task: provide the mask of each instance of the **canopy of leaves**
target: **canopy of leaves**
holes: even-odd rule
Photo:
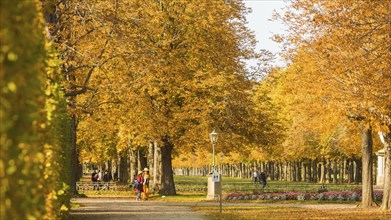
[[[282,18],[289,27],[290,33],[284,37],[286,45],[296,50],[288,50],[287,57],[292,59],[298,53],[297,47],[306,53],[308,57],[313,57],[314,63],[311,68],[329,79],[334,80],[338,90],[338,98],[340,102],[336,106],[352,117],[360,116],[365,118],[374,126],[385,131],[390,123],[391,97],[390,53],[391,40],[389,35],[390,25],[390,18],[389,13],[391,6],[391,1],[372,1],[368,0],[352,1],[348,0],[338,1],[321,1],[317,0],[301,1],[292,2],[288,11]]]
[[[255,108],[251,92],[253,84],[248,77],[243,60],[258,57],[254,50],[255,40],[245,26],[245,9],[243,3],[226,4],[222,1],[208,1],[200,0],[190,2],[178,1],[132,1],[90,5],[99,20],[105,20],[110,28],[109,42],[106,51],[102,57],[110,56],[106,63],[95,69],[88,82],[88,87],[92,91],[78,97],[77,102],[84,103],[85,110],[91,114],[80,122],[80,143],[87,148],[84,152],[95,152],[99,155],[112,151],[105,148],[116,145],[117,151],[123,150],[130,146],[136,147],[147,145],[150,140],[160,140],[167,136],[181,153],[189,152],[209,144],[208,133],[215,128],[220,134],[218,150],[226,153],[232,150],[247,151],[247,146],[256,145],[266,145],[275,139],[265,133],[271,133],[271,127],[262,132],[268,120],[265,113]]]

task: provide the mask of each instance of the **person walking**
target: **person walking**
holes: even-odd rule
[[[108,171],[109,170],[105,170],[103,177],[103,181],[106,182],[110,182],[110,177]]]
[[[267,183],[267,172],[265,171],[266,172],[261,172],[259,176],[259,180],[261,185],[262,185],[262,190],[266,187]]]
[[[93,189],[95,190],[99,190],[99,186],[97,182],[98,181],[99,173],[98,175],[98,170],[94,170],[93,174],[92,175],[92,180],[94,184],[93,185]]]
[[[258,179],[258,171],[256,170],[254,170],[253,175],[253,182],[256,183],[257,183]]]
[[[97,177],[96,174],[97,176],[97,171],[95,170],[94,169],[91,177],[91,180],[92,182],[96,182],[97,181]]]
[[[97,176],[98,174],[97,183],[98,181],[97,186],[97,190],[100,190],[102,187],[102,182],[101,184],[102,180],[102,175],[101,170],[98,170]]]
[[[98,176],[97,181],[100,182],[102,181],[102,174],[100,170],[98,170]]]
[[[142,196],[144,200],[148,200],[149,196],[149,186],[150,176],[148,168],[144,168],[143,173],[143,180],[144,178],[143,185],[143,192]]]
[[[142,171],[138,171],[138,175],[136,176],[134,180],[134,184],[133,186],[135,190],[136,194],[137,192],[137,197],[136,199],[137,201],[141,201],[141,194],[143,191],[143,181],[144,183],[143,173]]]
[[[109,186],[110,179],[111,179],[109,175],[108,170],[105,170],[103,177],[104,185],[104,189],[108,190],[110,189]]]
[[[117,182],[118,180],[118,173],[117,169],[114,173],[114,181]]]

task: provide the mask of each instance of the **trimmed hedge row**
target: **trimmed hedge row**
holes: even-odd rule
[[[0,107],[0,174],[1,178],[0,187],[0,219],[58,219],[66,217],[69,206],[69,196],[68,192],[70,160],[68,142],[69,144],[69,120],[65,98],[58,83],[60,75],[60,64],[57,53],[45,38],[45,23],[41,12],[42,1],[37,0],[29,1],[1,1],[1,13],[0,34],[1,38],[0,63],[1,88]]]

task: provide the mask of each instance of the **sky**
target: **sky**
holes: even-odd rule
[[[261,49],[266,49],[274,53],[277,53],[281,51],[280,47],[277,43],[273,42],[270,38],[275,34],[279,33],[283,33],[284,27],[282,24],[276,21],[269,21],[272,17],[273,11],[282,12],[282,8],[286,5],[283,0],[244,0],[246,7],[252,8],[252,13],[247,15],[248,25],[249,28],[254,31],[254,33],[258,42],[257,45],[257,52]],[[281,65],[282,61],[281,60],[277,60],[276,63]]]

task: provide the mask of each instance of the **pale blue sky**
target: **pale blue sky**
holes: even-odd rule
[[[282,12],[282,8],[286,5],[283,0],[244,0],[246,7],[252,8],[252,12],[247,17],[248,23],[248,27],[253,30],[256,36],[257,42],[257,50],[266,49],[274,53],[280,52],[280,46],[276,43],[271,40],[272,35],[278,33],[283,33],[284,26],[280,23],[275,21],[269,21],[272,17],[273,11]],[[278,60],[277,63],[281,64],[281,61]]]

